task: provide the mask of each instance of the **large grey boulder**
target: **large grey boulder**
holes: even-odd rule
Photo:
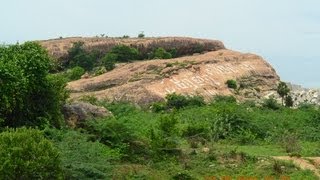
[[[112,113],[105,108],[103,107],[93,105],[89,103],[81,102],[75,102],[73,103],[64,105],[63,110],[64,115],[66,123],[71,127],[76,127],[81,126],[81,124],[87,120],[104,117],[107,117],[112,116]]]

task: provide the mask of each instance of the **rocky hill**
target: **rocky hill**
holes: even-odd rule
[[[175,92],[180,94],[189,95],[199,95],[204,96],[207,101],[215,95],[235,95],[239,100],[246,99],[259,99],[275,91],[279,78],[274,69],[264,60],[259,56],[252,54],[246,54],[226,49],[221,41],[186,38],[176,38],[171,38],[121,39],[99,38],[74,38],[43,41],[42,45],[48,49],[49,53],[57,58],[61,58],[66,57],[67,51],[71,46],[72,42],[83,41],[88,49],[99,49],[99,51],[108,52],[110,48],[118,44],[124,44],[136,47],[143,52],[154,47],[173,48],[177,49],[180,53],[186,55],[179,58],[163,60],[158,59],[146,61],[140,61],[124,64],[118,64],[115,69],[99,76],[77,80],[69,83],[68,88],[71,92],[71,98],[76,99],[86,95],[92,95],[100,99],[106,99],[120,101],[129,101],[141,104],[148,104],[155,101],[163,100],[166,94]],[[228,88],[226,84],[226,80],[236,80],[238,85],[237,89]],[[193,53],[196,47],[201,47],[201,53]]]
[[[103,54],[109,51],[115,46],[121,44],[130,46],[138,49],[141,54],[146,54],[156,48],[161,47],[165,48],[167,50],[172,49],[176,49],[178,55],[191,55],[198,52],[213,51],[225,48],[222,42],[215,40],[199,39],[184,37],[170,37],[148,38],[99,38],[95,37],[91,38],[87,37],[70,37],[72,38],[53,39],[51,40],[39,41],[41,45],[47,49],[50,55],[51,55],[58,59],[65,59],[69,50],[75,42],[84,42],[85,48],[89,51],[95,50]]]

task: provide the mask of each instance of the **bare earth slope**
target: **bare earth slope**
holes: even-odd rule
[[[69,83],[68,88],[72,91],[71,98],[78,98],[84,95],[93,95],[101,99],[132,101],[139,104],[146,104],[163,99],[169,93],[175,92],[187,95],[202,95],[208,100],[214,95],[227,95],[231,94],[236,95],[238,99],[251,98],[260,98],[275,90],[279,77],[271,66],[259,56],[252,54],[245,54],[229,50],[223,49],[202,54],[166,60],[153,60],[136,62],[123,65],[109,72],[99,76],[87,79],[82,79]],[[238,91],[229,89],[225,83],[228,79],[236,79],[241,86]]]

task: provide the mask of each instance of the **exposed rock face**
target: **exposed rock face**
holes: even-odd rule
[[[303,88],[302,86],[296,85],[289,83],[287,83],[289,88],[291,89],[291,93],[290,94],[292,97],[294,101],[294,106],[297,106],[302,103],[307,103],[320,105],[320,89],[313,89]]]
[[[174,92],[187,95],[203,95],[207,101],[215,95],[236,95],[238,99],[257,98],[261,98],[275,91],[279,81],[279,77],[271,66],[259,56],[252,54],[246,54],[225,49],[192,56],[188,56],[174,59],[142,61],[124,65],[102,75],[96,77],[69,82],[68,87],[72,91],[71,98],[76,99],[84,95],[93,95],[101,99],[132,101],[141,104],[145,104],[164,99],[166,94]],[[230,79],[236,80],[241,87],[237,90],[229,89],[225,83]]]
[[[178,55],[191,55],[196,52],[213,51],[222,49],[226,49],[225,48],[222,42],[215,40],[197,39],[193,38],[181,37],[170,37],[148,38],[89,38],[75,37],[71,38],[55,39],[53,40],[39,41],[41,45],[47,49],[50,55],[51,55],[58,59],[66,57],[69,49],[71,48],[74,42],[82,41],[87,51],[95,50],[103,54],[109,52],[113,47],[117,45],[122,44],[137,48],[142,55],[144,55],[158,47],[162,47],[168,50],[172,49],[176,49]]]
[[[96,106],[88,103],[82,102],[77,102],[70,104],[66,104],[63,108],[65,119],[67,123],[70,127],[76,127],[78,126],[86,120],[94,118],[112,116],[112,113],[103,107]]]
[[[297,107],[302,104],[309,104],[320,105],[320,89],[315,89],[305,88],[300,85],[298,85],[287,82],[287,86],[289,87],[290,91],[289,95],[292,97],[293,101],[293,107]],[[272,92],[264,97],[264,98],[268,98],[272,97],[276,99],[279,102],[277,103],[281,103],[282,100],[278,93],[275,91],[276,92]]]

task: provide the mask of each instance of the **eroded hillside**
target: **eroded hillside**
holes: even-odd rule
[[[95,50],[104,53],[109,52],[111,48],[117,45],[122,44],[137,48],[141,54],[146,54],[156,48],[173,49],[177,50],[178,58],[165,60],[161,59],[138,61],[125,64],[118,64],[115,69],[99,76],[77,80],[68,84],[68,87],[71,91],[71,98],[76,99],[86,95],[93,95],[100,99],[104,99],[120,101],[129,101],[141,104],[148,104],[152,102],[162,100],[167,94],[175,92],[180,94],[189,95],[199,95],[204,96],[207,101],[215,95],[233,95],[240,99],[255,99],[264,97],[272,93],[276,88],[279,78],[275,71],[267,62],[257,55],[251,54],[245,54],[238,52],[227,50],[221,41],[178,37],[164,37],[162,38],[69,38],[43,41],[39,42],[48,49],[49,53],[57,59],[61,59],[68,60],[68,50],[74,42],[82,41],[87,51]],[[226,80],[236,80],[239,86],[235,89],[227,88]]]
[[[266,95],[275,89],[279,78],[273,68],[259,56],[251,54],[244,54],[229,50],[220,50],[197,55],[166,60],[154,60],[130,63],[117,68],[112,71],[96,77],[69,82],[68,87],[72,91],[71,98],[77,98],[86,95],[93,95],[101,99],[133,101],[139,104],[144,104],[163,99],[169,93],[175,92],[187,95],[201,95],[208,99],[215,95],[227,95],[232,94],[238,96],[238,98],[260,98]],[[238,80],[240,86],[238,90],[234,90],[227,87],[225,82],[230,79]]]

